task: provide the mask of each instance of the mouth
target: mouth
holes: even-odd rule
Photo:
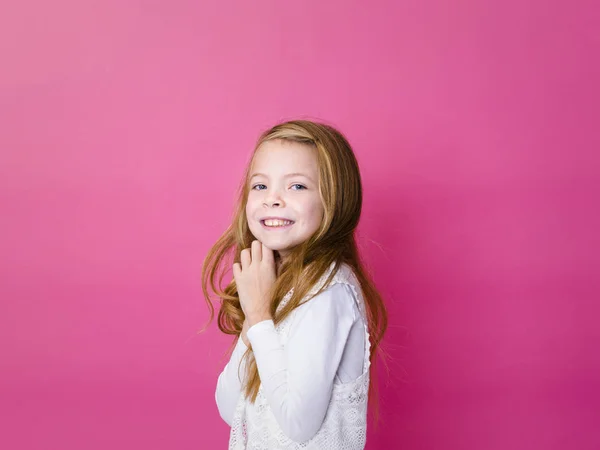
[[[292,226],[295,222],[290,220],[282,219],[264,219],[259,221],[264,228],[271,230],[280,229],[286,229]]]

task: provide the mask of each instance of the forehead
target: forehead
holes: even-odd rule
[[[309,176],[315,176],[318,172],[318,164],[317,151],[313,146],[297,142],[278,139],[265,142],[261,144],[255,153],[252,163],[250,175],[256,172],[259,172],[274,176],[281,174],[296,172],[306,173]]]

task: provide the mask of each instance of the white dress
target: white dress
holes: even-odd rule
[[[240,338],[229,362],[219,377],[215,396],[221,417],[231,426],[229,449],[363,449],[365,444],[370,355],[369,335],[365,320],[364,302],[357,280],[349,267],[344,264],[324,291],[296,309],[282,322],[275,326],[271,320],[258,323],[248,330],[247,336],[252,345],[262,383],[255,404],[248,402],[242,394],[245,367],[239,365],[246,347]],[[327,272],[308,295],[314,294],[323,284],[331,272]],[[279,307],[283,307],[292,294],[291,290],[284,298]]]

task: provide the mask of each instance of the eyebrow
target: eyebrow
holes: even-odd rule
[[[299,172],[293,172],[295,173],[290,173],[285,175],[284,178],[288,178],[300,176],[306,178],[312,182],[314,183],[313,179],[307,175]],[[249,178],[251,179],[255,177],[260,176],[267,178],[268,178],[268,176],[262,173],[255,173]]]

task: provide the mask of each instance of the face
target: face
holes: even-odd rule
[[[311,146],[291,141],[281,140],[271,140],[263,143],[255,153],[250,172],[248,201],[246,207],[246,212],[249,228],[253,235],[267,247],[279,253],[283,259],[289,254],[289,250],[311,237],[318,229],[323,219],[324,209],[319,195],[318,184],[318,169],[317,150]]]

